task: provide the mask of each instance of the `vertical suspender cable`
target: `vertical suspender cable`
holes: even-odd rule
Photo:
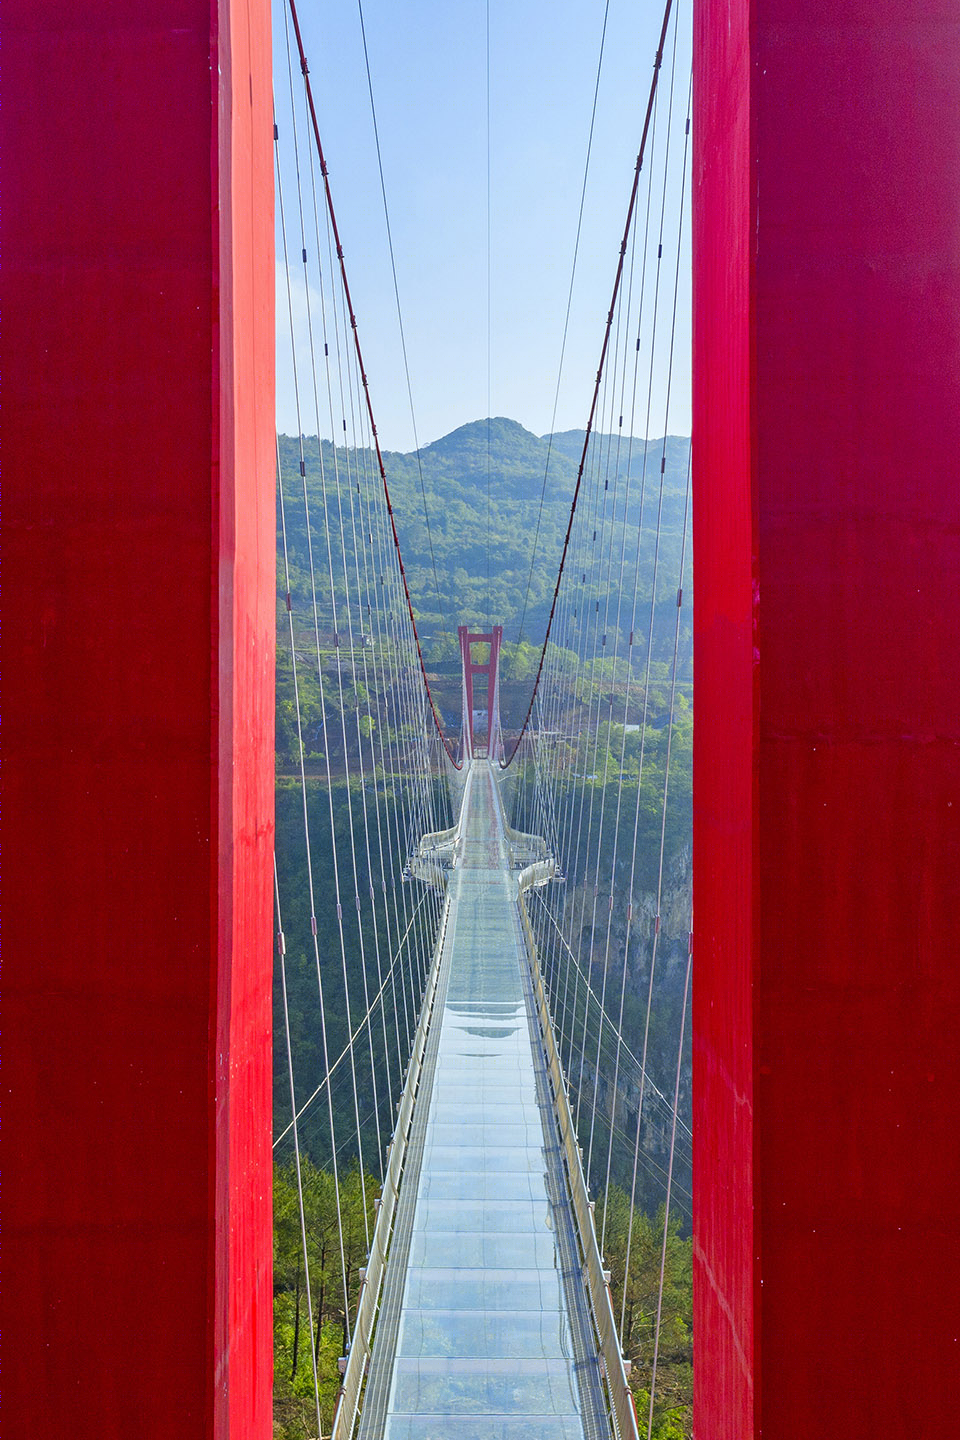
[[[312,1294],[307,1237],[298,1123],[298,1111],[296,1103],[285,962],[285,945],[276,860],[274,856],[273,868],[275,904],[277,921],[277,946],[280,965],[287,1061],[291,1106],[300,1229],[308,1312],[308,1321],[311,1340],[310,1347],[315,1410],[319,1437],[322,1432],[316,1350],[313,1340],[314,1327]]]
[[[680,616],[686,537],[686,521],[688,498],[685,498],[683,535],[681,551],[681,577],[678,589],[670,715],[664,775],[656,913],[651,956],[650,987],[651,995],[660,931],[667,810],[672,742],[675,717],[676,674],[679,641]],[[666,402],[666,412],[669,416],[670,395],[673,363],[680,256],[689,138],[691,90],[688,90],[687,117],[685,132],[684,153],[674,286],[674,301]],[[635,1154],[627,1244],[623,1298],[620,1325],[623,1330],[631,1255],[633,1228],[633,1210],[636,1188],[636,1157],[639,1152],[640,1129],[642,1114],[643,1089],[641,1080],[634,1154]],[[663,441],[664,453],[661,459],[661,498],[662,494],[666,439],[666,432]],[[648,1020],[645,1032],[643,1064],[646,1065],[646,1048],[649,1025],[649,1004],[648,1000]],[[689,497],[689,456],[686,496]]]
[[[402,355],[418,471],[418,476],[437,601],[440,631],[445,635],[444,610],[441,599],[431,526],[423,473],[421,451],[418,435],[396,264],[383,167],[379,133],[363,11],[362,0],[357,0],[365,67],[377,158],[381,192],[390,259]],[[305,68],[304,77],[307,81],[307,72]]]
[[[530,702],[520,733],[509,756],[501,764],[504,769],[512,762],[531,717],[534,699],[542,672],[562,578],[599,395],[618,294],[622,277],[627,246],[634,212],[644,154],[672,5],[672,0],[666,0],[660,35],[654,65],[654,71],[644,121],[615,277],[611,302],[607,318],[585,435],[554,592]]]
[[[324,186],[326,201],[336,247],[344,298],[353,334],[359,374],[369,418],[379,472],[384,491],[404,594],[413,632],[420,669],[435,724],[453,766],[460,769],[453,746],[446,736],[429,682],[405,570],[400,549],[394,514],[379,441],[350,291],[332,197],[327,167],[323,151],[305,51],[303,45],[295,0],[288,1],[299,53],[307,100]]]
[[[647,1430],[647,1440],[652,1440],[654,1410],[665,1282],[666,1259],[668,1243],[675,1149],[684,1038],[691,971],[692,950],[688,955],[683,996],[680,1032],[675,1080],[671,1134],[658,1287],[657,1306],[654,1333],[654,1350],[652,1363]],[[623,1285],[626,1292],[626,1275]]]
[[[324,1070],[329,1074],[330,1068],[323,986],[318,940],[308,808],[302,724],[292,610],[288,603],[288,622],[297,722],[297,732],[307,870],[314,958],[317,977]],[[345,1324],[349,1334],[349,1297],[347,1281],[337,1159],[336,1129],[333,1109],[331,1088],[328,1084],[327,1091],[332,1163],[335,1191],[345,1317]],[[277,463],[286,593],[290,596],[290,582],[282,472],[278,444]]]
[[[522,636],[528,605],[532,578],[537,554],[544,502],[550,464],[570,318],[585,205],[586,192],[590,166],[609,11],[609,0],[606,0],[604,11],[587,145],[570,279],[558,366],[550,431],[546,457],[530,564],[517,638],[518,649]]]
[[[487,413],[486,426],[486,620],[488,633],[491,628],[491,460],[492,358],[492,339],[491,186],[491,76],[490,53],[490,0],[485,0],[485,46],[486,196],[486,406]]]
[[[346,735],[338,626],[330,540],[325,468],[319,432],[319,399],[316,377],[316,356],[310,290],[305,278],[305,301],[321,480],[321,501],[328,556],[328,573],[335,639],[335,652],[344,765],[346,778],[345,788],[354,876],[356,871],[347,739]],[[330,745],[325,743],[324,754],[335,898],[343,980],[347,1035],[352,1037],[353,1027],[335,819],[333,782],[330,760]],[[298,422],[300,431],[301,459],[301,478],[317,665],[317,678],[325,716],[324,684],[313,538],[303,450],[302,422]],[[365,1233],[369,1245],[369,1224],[366,1200],[366,1181],[354,1050],[351,1037],[349,1046],[354,1116]],[[298,143],[295,119],[292,66],[287,28],[287,52],[291,94],[302,254],[306,265],[306,251]],[[361,967],[364,963],[362,928],[358,923]]]

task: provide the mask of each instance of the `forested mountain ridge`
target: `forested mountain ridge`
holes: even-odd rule
[[[677,593],[690,442],[681,436],[643,442],[634,437],[595,436],[601,484],[590,487],[610,499],[605,553],[616,563],[597,566],[592,577],[575,549],[571,559],[585,592],[605,610],[611,581],[620,583],[619,553],[627,560],[620,641],[628,625],[637,575],[636,641],[616,646],[615,606],[610,607],[608,658],[583,662],[571,652],[561,671],[567,691],[561,723],[572,736],[581,734],[583,753],[571,754],[562,790],[571,792],[570,814],[597,813],[594,828],[578,824],[557,837],[566,876],[566,908],[575,917],[582,959],[598,979],[603,972],[604,929],[592,920],[597,845],[601,839],[605,865],[614,864],[618,892],[612,923],[616,969],[626,963],[629,974],[626,1027],[638,1047],[644,1030],[639,1011],[646,990],[657,882]],[[456,624],[485,625],[489,552],[492,623],[503,623],[508,640],[517,633],[543,494],[537,555],[525,632],[535,642],[543,634],[584,440],[583,430],[541,437],[502,417],[468,423],[414,454],[387,452],[383,458],[432,686],[450,734],[457,735],[461,716]],[[375,455],[304,437],[304,477],[297,438],[279,437],[306,773],[319,785],[329,767],[337,782],[334,799],[339,826],[345,823],[339,777],[357,773],[357,716],[363,721],[376,668],[361,686],[355,672],[363,667],[346,652],[343,687],[336,683],[333,640],[320,625],[321,667],[329,681],[322,699],[318,681],[305,530],[303,484],[308,494],[318,588],[327,585],[326,533],[348,557],[364,537],[350,522],[351,480],[361,480],[369,493],[379,486]],[[656,1082],[665,1091],[671,1086],[689,928],[692,632],[689,545],[681,620],[669,799],[664,835],[665,893],[659,962],[665,1001],[653,1021],[649,1062]],[[300,761],[283,584],[278,600],[278,821],[280,878],[294,880]],[[506,645],[500,703],[508,732],[523,720],[540,647]],[[319,1073],[305,942],[303,974],[291,958],[293,990],[304,993],[292,1020],[309,1069]],[[630,890],[631,844],[616,835],[617,787],[625,785],[624,811],[639,838],[632,901],[636,913],[628,954],[619,902]],[[658,584],[650,672],[646,666],[653,554],[657,548]],[[642,797],[636,798],[641,721],[647,722]],[[322,811],[327,802],[311,783],[309,805],[323,831]],[[437,572],[435,585],[420,482],[422,472]],[[331,1005],[331,1023],[337,1044],[344,1040],[338,1004]],[[284,1115],[286,1076],[277,1071],[278,1120]],[[291,935],[309,918],[291,900]],[[662,1151],[667,1132],[654,1126],[646,1142]],[[585,513],[584,549],[599,518]],[[590,657],[598,635],[588,630],[584,652]],[[684,1113],[689,1109],[688,1073],[684,1072]],[[490,546],[486,546],[489,474]],[[436,605],[437,586],[443,603],[442,620]]]
[[[415,611],[429,659],[446,659],[458,624],[502,623],[508,638],[514,638],[526,603],[524,634],[530,640],[542,639],[557,571],[585,432],[567,431],[538,438],[514,420],[498,417],[467,423],[416,453],[384,452],[384,462]],[[593,435],[587,465],[604,466],[606,500],[634,536],[643,518],[639,549],[640,593],[648,599],[657,524],[661,452],[665,458],[663,504],[660,528],[662,587],[658,587],[658,603],[670,608],[680,546],[689,443],[683,436],[643,441],[635,437]],[[340,449],[304,436],[305,476],[312,514],[322,509],[321,455],[328,478],[337,465],[376,475],[373,452]],[[294,591],[304,578],[298,440],[280,435],[279,450],[285,497],[289,496],[287,518]],[[632,591],[636,546],[629,545],[623,587]]]
[[[603,1204],[603,1159],[615,1106],[617,1134],[605,1251],[619,1314],[634,1147],[640,1139],[625,1339],[638,1406],[646,1413],[661,1256],[662,1203],[670,1140],[669,1104],[656,1098],[672,1094],[685,976],[690,912],[691,624],[690,544],[682,612],[676,608],[690,441],[594,437],[569,568],[586,600],[580,612],[602,614],[608,648],[597,651],[599,620],[578,632],[567,611],[555,684],[563,695],[559,721],[570,749],[560,782],[557,845],[566,881],[549,896],[535,891],[534,907],[550,899],[597,993],[618,994],[624,974],[623,1056],[613,1079],[609,1026],[600,1057],[595,1014],[572,994],[566,1033],[576,1036],[577,1059],[568,1065],[572,1094],[596,1098],[598,1135],[591,1185]],[[368,919],[329,882],[337,852],[348,892],[365,895],[373,877],[363,835],[366,811],[383,823],[389,871],[407,860],[401,766],[361,763],[361,737],[375,733],[391,756],[395,714],[379,659],[391,653],[389,633],[365,619],[362,586],[375,593],[386,534],[367,536],[358,494],[377,495],[380,483],[373,451],[340,449],[312,437],[296,438],[280,436],[279,444],[286,550],[290,568],[290,616],[281,550],[278,580],[277,760],[277,863],[284,918],[287,998],[274,986],[277,1035],[289,1024],[300,1101],[313,1094],[298,1128],[307,1197],[315,1333],[307,1331],[300,1225],[290,1161],[290,1084],[284,1040],[275,1047],[274,1097],[278,1153],[276,1231],[277,1430],[287,1440],[314,1436],[310,1342],[321,1375],[324,1424],[332,1411],[344,1330],[330,1158],[335,1121],[342,1209],[349,1215],[348,1282],[354,1295],[366,1252],[350,1066],[340,1066],[330,1102],[322,1089],[329,1056],[343,1056],[350,1037],[344,987],[364,996],[363,940],[369,968],[378,948]],[[402,552],[433,690],[450,735],[460,730],[460,689],[456,626],[503,623],[506,635],[501,703],[507,730],[518,728],[529,700],[584,442],[583,430],[538,437],[503,417],[469,423],[414,454],[387,452],[384,458]],[[684,1141],[675,1166],[654,1440],[680,1440],[690,1432],[690,1162]],[[638,1078],[655,933],[660,940],[646,1061],[648,1084],[641,1132]],[[398,935],[420,889],[391,882],[383,902]],[[666,783],[673,647],[678,614],[681,623],[666,825],[660,824]],[[374,1110],[364,1101],[360,1118],[367,1170],[378,1152]],[[689,1030],[679,1098],[684,1134],[690,1113]],[[384,1139],[391,1132],[393,1100],[377,1060]],[[311,899],[304,836],[306,810],[318,883]],[[360,1094],[367,1097],[368,1067],[364,1043],[357,1050]],[[322,1038],[317,979],[322,967],[326,1002],[326,1041]],[[660,839],[664,842],[664,891],[657,905]],[[385,1029],[384,1043],[397,1025],[397,994]],[[350,605],[342,578],[357,563]],[[650,605],[654,552],[659,575],[654,609]],[[299,670],[294,699],[290,622]],[[513,644],[525,606],[524,646]],[[628,941],[624,911],[628,898],[634,912]],[[401,1026],[407,1006],[405,985],[399,983]],[[313,577],[303,493],[309,505]],[[360,873],[350,871],[351,833]],[[643,778],[640,782],[641,718],[644,722]],[[368,1205],[377,1183],[367,1175]]]

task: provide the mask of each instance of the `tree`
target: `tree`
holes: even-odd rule
[[[316,1366],[322,1424],[330,1426],[341,1381],[337,1361],[345,1351],[347,1318],[343,1282],[345,1272],[351,1320],[357,1304],[360,1268],[365,1264],[379,1190],[377,1180],[353,1167],[340,1177],[339,1191],[332,1175],[301,1156],[301,1187],[292,1161],[274,1168],[274,1274],[275,1434],[281,1440],[315,1440],[317,1424],[312,1375]],[[312,1356],[303,1343],[308,1313],[313,1312]],[[307,1265],[304,1264],[303,1230],[306,1234]],[[300,1192],[303,1196],[303,1218],[301,1223]],[[340,1218],[336,1212],[339,1192]]]
[[[610,1270],[615,1319],[625,1316],[622,1339],[624,1356],[632,1363],[631,1386],[641,1422],[648,1416],[662,1263],[664,1276],[654,1411],[653,1440],[685,1440],[692,1432],[692,1239],[682,1237],[680,1220],[671,1218],[664,1251],[664,1206],[653,1217],[635,1210],[631,1235],[629,1198],[619,1186],[612,1186],[605,1213],[601,1204],[597,1210],[598,1234],[603,1233],[606,1262]],[[630,1246],[630,1268],[626,1275],[628,1233]]]

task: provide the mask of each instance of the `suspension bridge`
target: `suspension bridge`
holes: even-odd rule
[[[276,893],[289,1102],[276,1150],[292,1157],[300,1227],[293,1324],[299,1334],[302,1272],[308,1334],[321,1336],[301,1159],[303,1145],[329,1165],[338,1188],[343,1164],[355,1156],[362,1191],[379,1190],[375,1223],[365,1219],[365,1264],[352,1267],[338,1198],[339,1286],[344,1343],[342,1388],[331,1423],[335,1437],[424,1435],[637,1436],[630,1354],[651,1335],[644,1427],[652,1433],[671,1211],[690,1220],[689,1126],[679,1116],[689,982],[689,895],[680,938],[687,970],[667,1076],[648,1076],[667,843],[670,789],[689,518],[689,445],[668,478],[667,456],[689,145],[689,81],[677,72],[677,31],[664,10],[600,357],[544,639],[526,713],[505,737],[500,713],[503,627],[458,630],[462,682],[459,726],[448,736],[433,689],[366,369],[297,7],[285,25],[286,96],[274,119],[278,216],[298,437],[277,450],[285,641],[282,690],[293,706],[310,936],[292,937],[279,840]],[[663,1230],[654,1319],[628,1320],[639,1173],[656,1169]],[[318,692],[335,922],[324,931],[306,760],[304,687],[308,677]],[[302,1063],[290,1024],[290,966],[305,956],[315,978],[322,1075],[302,1104]],[[618,1178],[630,1194],[625,1253],[615,1282],[600,1245]],[[641,892],[643,802],[657,808],[655,892]],[[623,1034],[631,964],[647,981],[646,1017],[634,1034]],[[557,889],[561,851],[571,853],[567,888],[527,913],[524,888]],[[316,1430],[325,1431],[322,1366],[311,1356]],[[651,902],[650,948],[632,931],[641,896]],[[407,901],[394,882],[401,862],[403,880],[429,887],[424,899]],[[330,1046],[331,1013],[345,1017],[345,1045]],[[654,376],[666,371],[665,408],[654,416]],[[684,1185],[673,1189],[679,1125]],[[432,530],[418,454],[425,534]],[[667,681],[651,685],[661,653]],[[669,586],[666,622],[656,603]]]
[[[5,152],[14,200],[5,213],[10,402],[7,408],[8,720],[5,1398],[9,1435],[264,1440],[271,1431],[273,1312],[289,1317],[305,1434],[338,1440],[651,1439],[664,1419],[663,1374],[683,1326],[669,1314],[672,1246],[692,1243],[695,1346],[693,1425],[700,1440],[952,1435],[958,1388],[960,777],[958,599],[960,18],[953,3],[694,0],[692,76],[672,4],[653,17],[622,228],[609,237],[609,290],[554,556],[545,539],[560,436],[544,438],[543,488],[517,522],[530,541],[516,640],[540,628],[533,674],[511,676],[521,651],[490,605],[453,631],[456,597],[441,596],[425,455],[405,489],[382,446],[335,197],[297,4],[279,9],[274,77],[267,0],[66,6],[36,1],[7,10]],[[686,247],[693,261],[693,445],[670,435]],[[275,434],[275,278],[297,416],[296,436]],[[289,1245],[271,1269],[271,1173],[290,1180]],[[692,799],[686,784],[692,646],[697,710]],[[457,706],[436,659],[459,654]],[[275,715],[285,760],[274,803]],[[410,516],[427,540],[411,561]]]

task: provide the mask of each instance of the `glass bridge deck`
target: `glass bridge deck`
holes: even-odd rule
[[[475,761],[467,783],[465,838],[451,881],[451,910],[433,1025],[432,1086],[418,1103],[422,1133],[419,1172],[406,1177],[406,1206],[400,1206],[392,1251],[407,1252],[405,1276],[383,1300],[359,1435],[392,1440],[583,1440],[609,1433],[595,1353],[583,1353],[592,1339],[584,1293],[560,1165],[555,1118],[545,1099],[543,1065],[515,900],[517,875],[511,873],[488,763]]]

